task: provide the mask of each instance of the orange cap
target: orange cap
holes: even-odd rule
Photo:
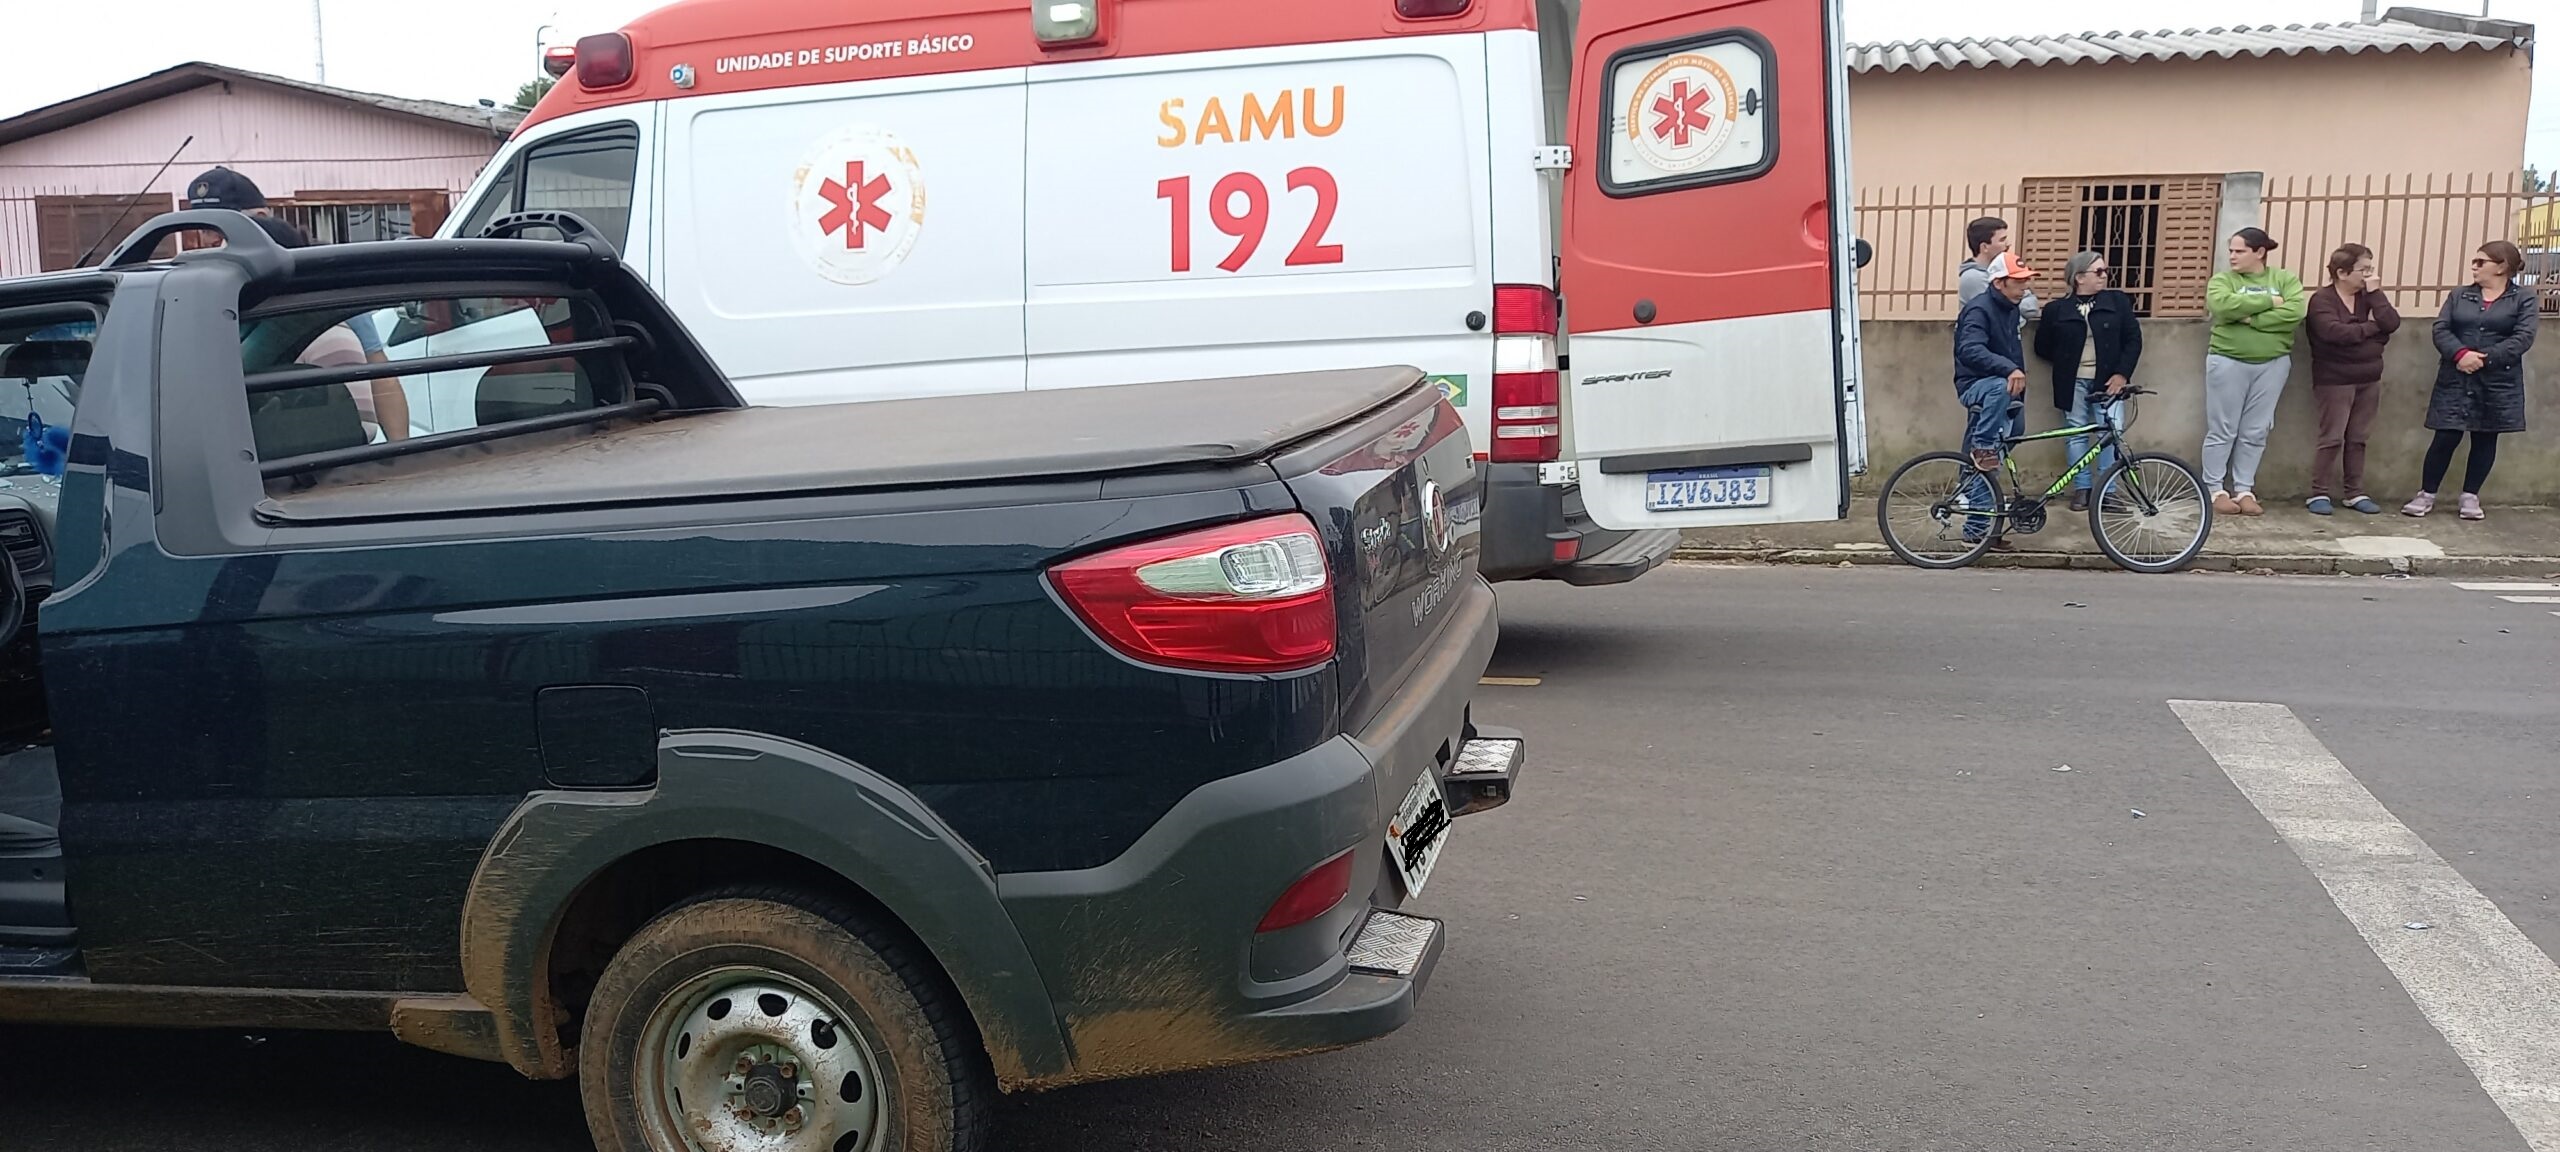
[[[2005,252],[1997,256],[1988,269],[1990,277],[1995,280],[2004,279],[2025,281],[2035,279],[2037,274],[2029,268],[2012,252]]]

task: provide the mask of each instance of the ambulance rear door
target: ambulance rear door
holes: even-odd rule
[[[1857,379],[1840,0],[1582,0],[1574,43],[1571,152],[1560,253],[1567,336],[1566,441],[1590,516],[1609,529],[1640,529],[1831,520],[1845,516],[1849,472],[1864,465]]]

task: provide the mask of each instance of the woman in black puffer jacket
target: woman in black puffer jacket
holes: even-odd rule
[[[2514,287],[2512,280],[2524,262],[2519,249],[2506,241],[2493,241],[2480,247],[2472,262],[2474,283],[2454,292],[2445,303],[2433,330],[2442,361],[2425,423],[2437,433],[2425,459],[2424,489],[2403,508],[2404,515],[2423,516],[2432,511],[2455,450],[2467,432],[2472,441],[2460,505],[2460,518],[2470,521],[2486,518],[2478,494],[2495,462],[2500,435],[2526,429],[2524,363],[2538,333],[2539,302],[2535,293]]]

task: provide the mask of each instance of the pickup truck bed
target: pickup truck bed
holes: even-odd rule
[[[1063,478],[1252,462],[1400,399],[1420,384],[1412,369],[1385,368],[1263,377],[802,407],[749,408],[693,413],[650,423],[508,441],[484,448],[341,467],[326,486],[275,495],[261,511],[277,521],[310,521],[442,514],[458,509],[550,508]]]

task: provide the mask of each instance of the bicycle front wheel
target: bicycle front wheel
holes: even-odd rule
[[[2130,571],[2154,574],[2174,572],[2187,567],[2202,552],[2213,525],[2213,508],[2200,475],[2182,459],[2165,453],[2137,453],[2126,458],[2096,483],[2089,509],[2091,532],[2100,548],[2114,563]]]
[[[1898,468],[1884,486],[1877,503],[1878,525],[1884,541],[1901,560],[1920,568],[1940,570],[1959,568],[1976,561],[1989,547],[1993,535],[2003,527],[1991,479],[1976,471],[1968,457],[1950,451],[1918,456]]]

